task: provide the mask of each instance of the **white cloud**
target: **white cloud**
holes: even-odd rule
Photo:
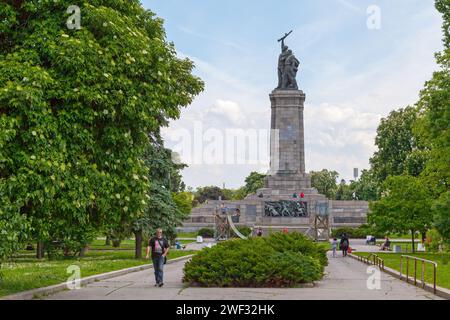
[[[237,78],[225,72],[216,66],[203,60],[196,57],[190,56],[183,53],[179,53],[179,56],[183,58],[187,58],[193,61],[196,68],[196,72],[201,74],[206,83],[207,91],[209,86],[219,86],[223,90],[228,90],[232,89],[239,92],[245,92],[248,94],[256,94],[259,92],[258,88],[253,87],[247,82],[243,80]]]
[[[435,64],[434,53],[442,49],[440,27],[441,23],[440,19],[429,20],[434,21],[406,37],[402,38],[395,42],[389,51],[380,46],[378,57],[356,71],[349,71],[354,69],[354,56],[350,55],[337,63],[336,61],[316,61],[308,67],[316,74],[320,74],[322,79],[326,79],[322,88],[314,87],[313,99],[316,104],[325,101],[331,101],[335,104],[348,107],[362,111],[380,113],[385,117],[391,110],[413,104],[417,101],[419,92],[427,80],[431,78],[433,71],[439,67]],[[435,10],[431,7],[430,12],[421,15],[436,15]],[[364,48],[358,48],[363,52],[359,53],[364,55]]]
[[[325,168],[336,170],[344,177],[348,179],[353,167],[367,168],[368,160],[372,155],[375,149],[374,142],[377,127],[381,118],[381,114],[364,112],[358,110],[350,107],[332,105],[328,103],[324,103],[318,106],[307,105],[305,109],[305,143],[307,163],[307,170],[318,170]]]
[[[307,123],[311,122],[320,124],[325,123],[324,129],[334,127],[349,128],[355,130],[372,130],[376,129],[382,116],[376,113],[362,112],[351,107],[332,105],[328,103],[324,103],[317,107],[307,105],[305,111],[305,120]]]
[[[354,5],[349,1],[347,0],[337,0],[338,2],[347,8],[354,12],[359,13],[363,13],[364,11],[358,7]]]
[[[232,126],[238,127],[244,125],[247,121],[246,115],[243,112],[241,107],[236,102],[225,100],[218,99],[215,103],[214,106],[206,110],[205,118],[210,115],[217,116],[224,119],[228,120]]]

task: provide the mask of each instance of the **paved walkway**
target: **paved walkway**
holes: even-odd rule
[[[367,245],[364,239],[350,239],[350,245],[353,250],[355,250],[355,252],[375,252],[373,253],[380,252],[389,252],[387,251],[380,251],[380,247],[376,245]],[[339,238],[338,241],[339,243]]]
[[[182,277],[183,261],[165,266],[165,286],[161,288],[154,288],[154,278],[152,269],[90,284],[80,290],[66,291],[47,297],[47,299],[64,300],[89,300],[93,299],[106,300],[220,300],[226,299],[233,300],[251,300],[255,299],[268,300],[301,300],[305,299],[322,300],[380,300],[389,299],[416,300],[439,299],[439,298],[421,289],[405,283],[386,274],[382,273],[381,289],[377,290],[369,290],[366,283],[370,274],[366,274],[368,266],[350,258],[334,257],[329,256],[329,265],[326,269],[326,276],[312,288],[278,289],[260,288],[256,289],[250,288],[183,288],[181,281]]]

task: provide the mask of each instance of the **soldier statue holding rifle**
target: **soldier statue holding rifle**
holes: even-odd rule
[[[298,85],[296,79],[296,77],[300,63],[298,59],[294,55],[292,51],[285,45],[284,40],[293,32],[291,31],[285,34],[286,35],[277,41],[281,43],[281,49],[282,51],[279,57],[278,66],[278,87],[275,89],[282,90],[298,90]]]

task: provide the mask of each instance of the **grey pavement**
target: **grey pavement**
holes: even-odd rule
[[[364,239],[350,239],[350,247],[356,252],[371,252],[375,253],[378,252],[382,252],[386,253],[388,251],[382,251],[379,249],[381,248],[376,245],[366,245],[366,243]]]
[[[52,300],[228,300],[303,300],[307,299],[316,300],[389,300],[393,299],[408,300],[428,300],[440,298],[430,293],[394,278],[387,274],[381,273],[380,289],[371,290],[367,289],[367,281],[370,276],[367,272],[369,266],[350,258],[344,258],[340,256],[334,258],[329,255],[329,265],[326,269],[326,276],[312,288],[291,288],[287,289],[273,288],[184,288],[182,282],[183,268],[185,261],[165,265],[165,284],[163,288],[154,287],[153,269],[133,273],[115,278],[93,283],[78,290],[65,291],[44,298]]]
[[[203,243],[193,242],[186,245],[186,250],[194,250],[196,251],[201,250],[206,247],[211,247],[215,245],[216,243],[214,239],[204,239]]]

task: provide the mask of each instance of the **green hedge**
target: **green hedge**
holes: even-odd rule
[[[202,236],[204,238],[213,238],[215,233],[213,229],[209,228],[203,228],[199,230],[197,234],[198,236]]]
[[[232,240],[220,243],[213,247],[204,249],[194,256],[191,261],[187,262],[184,268],[184,276],[183,281],[189,285],[207,287],[294,287],[299,284],[318,280],[322,278],[324,268],[327,263],[326,254],[326,249],[298,233],[285,234],[281,233],[275,233],[266,238],[259,237],[246,240]]]
[[[349,238],[353,238],[354,239],[358,238],[361,239],[365,239],[367,235],[371,235],[374,236],[379,239],[383,239],[385,235],[383,233],[377,232],[373,230],[368,226],[367,225],[363,225],[357,228],[347,227],[343,227],[335,229],[332,230],[332,237],[340,238],[344,232],[345,233],[346,233]]]

